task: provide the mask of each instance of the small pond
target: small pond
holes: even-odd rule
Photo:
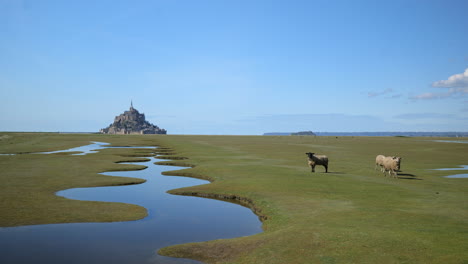
[[[0,263],[60,263],[75,264],[110,263],[116,264],[133,263],[165,263],[169,264],[188,263],[200,263],[193,260],[169,258],[158,255],[157,250],[166,246],[184,243],[245,236],[262,232],[260,219],[249,209],[237,204],[211,199],[171,195],[165,192],[171,189],[209,183],[205,181],[186,177],[164,176],[160,173],[169,170],[175,170],[179,167],[157,165],[153,163],[160,160],[150,157],[150,161],[133,163],[148,166],[145,170],[103,173],[107,175],[143,178],[148,182],[136,185],[71,189],[58,192],[57,195],[72,199],[132,203],[147,208],[149,216],[141,220],[126,222],[56,224],[0,228]],[[69,149],[65,151],[88,151],[84,155],[100,148],[106,148],[105,144],[97,142],[82,148]]]

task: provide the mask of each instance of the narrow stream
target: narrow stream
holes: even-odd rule
[[[468,170],[468,165],[460,165],[459,168],[446,168],[434,169],[432,170],[449,171],[455,171]],[[464,173],[466,174],[457,174],[446,176],[443,177],[447,178],[468,178],[468,174]]]
[[[262,232],[260,219],[249,209],[233,203],[210,199],[194,197],[170,195],[165,192],[171,189],[208,183],[207,181],[184,177],[168,176],[160,175],[163,171],[174,170],[180,167],[155,165],[154,161],[162,161],[151,157],[149,162],[132,163],[147,166],[145,170],[102,173],[106,175],[144,178],[147,182],[136,185],[71,189],[58,192],[57,195],[73,199],[133,203],[147,208],[149,216],[142,220],[126,222],[55,224],[0,228],[0,264],[17,263],[116,263],[166,263],[170,264],[187,263],[201,263],[193,260],[169,258],[158,255],[156,250],[166,246],[184,243],[245,236]],[[95,143],[101,147],[106,148],[100,143]],[[75,149],[67,151],[82,151]]]
[[[446,168],[434,169],[432,170],[450,171],[455,170],[453,171],[468,170],[468,165],[460,165],[459,168]],[[435,142],[454,143],[468,144],[468,140],[434,140]],[[445,176],[443,177],[447,178],[468,178],[468,174],[464,173],[462,174],[457,174]]]

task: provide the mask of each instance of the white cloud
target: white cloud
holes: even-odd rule
[[[446,92],[429,93],[425,93],[410,97],[410,99],[417,100],[424,100],[439,99],[457,96],[463,96],[468,95],[468,67],[464,72],[459,74],[455,74],[451,76],[446,80],[440,80],[432,83],[432,87],[447,89]]]
[[[394,89],[388,88],[383,91],[372,92],[368,92],[368,97],[376,97],[378,96],[387,94],[393,92],[393,90]]]
[[[459,74],[455,74],[451,76],[446,80],[443,80],[437,81],[433,83],[432,84],[433,87],[448,88],[466,88],[464,92],[466,93],[468,90],[468,67],[464,72]]]
[[[399,93],[401,94],[396,94],[389,97],[390,98],[394,99],[399,98],[403,96],[403,94]]]
[[[417,95],[410,97],[410,99],[417,100],[423,100],[440,99],[449,97],[453,94],[449,93],[422,93],[424,94]]]
[[[395,94],[395,92],[392,88],[388,88],[382,91],[376,91],[368,92],[367,94],[369,98],[372,98],[381,96],[385,95],[389,95],[389,96],[385,98],[398,98],[402,96],[402,94]]]

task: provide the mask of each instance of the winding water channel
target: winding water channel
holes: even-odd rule
[[[58,192],[57,194],[71,199],[133,203],[147,208],[149,216],[141,220],[126,222],[56,224],[0,228],[0,264],[17,263],[125,263],[200,263],[193,260],[169,258],[158,255],[157,250],[163,247],[176,244],[246,236],[262,232],[261,223],[257,216],[248,208],[232,203],[210,199],[166,194],[166,191],[171,189],[208,183],[207,181],[185,177],[163,176],[161,172],[179,168],[170,166],[155,165],[156,159],[152,158],[146,162],[131,163],[148,166],[145,170],[102,173],[106,175],[145,178],[145,183],[136,185],[71,189]],[[83,146],[89,151],[93,149],[105,148],[104,143],[96,143],[94,145]],[[71,149],[65,151],[84,151],[84,149]]]

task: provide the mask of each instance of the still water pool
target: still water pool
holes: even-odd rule
[[[433,169],[436,170],[447,171],[451,171],[456,170],[454,171],[464,170],[468,170],[468,165],[460,165],[460,167],[458,168],[447,168]],[[468,174],[453,174],[455,175],[443,176],[446,178],[468,178]]]
[[[15,263],[129,263],[200,263],[192,260],[169,258],[158,255],[157,250],[163,247],[176,244],[252,235],[262,231],[260,219],[249,209],[233,203],[204,198],[170,195],[165,192],[171,189],[209,183],[205,181],[186,177],[162,176],[161,172],[178,168],[170,166],[154,165],[155,159],[150,157],[151,161],[134,163],[147,166],[145,170],[103,173],[107,175],[143,178],[147,182],[137,185],[70,189],[58,192],[57,194],[71,199],[130,203],[140,205],[147,208],[149,216],[141,220],[126,222],[57,224],[0,228],[0,264]],[[103,148],[103,144],[95,143]],[[75,149],[66,151],[82,151]]]
[[[468,144],[468,140],[432,140],[435,142],[451,143],[455,143]]]

